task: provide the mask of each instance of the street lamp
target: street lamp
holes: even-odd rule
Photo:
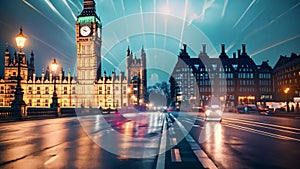
[[[54,87],[54,89],[53,94],[51,107],[53,108],[57,108],[59,107],[57,94],[56,91],[56,72],[58,68],[58,64],[57,63],[55,58],[51,64],[51,69],[53,73]]]
[[[22,28],[20,28],[20,32],[16,37],[16,43],[19,50],[18,55],[18,59],[17,57],[18,63],[18,69],[17,80],[17,84],[15,93],[15,97],[12,103],[12,108],[14,108],[18,110],[20,114],[19,115],[21,118],[24,114],[25,116],[25,107],[26,105],[23,99],[23,94],[24,94],[23,90],[21,86],[21,79],[22,81],[20,66],[21,61],[21,57],[25,55],[24,54],[22,51],[23,48],[25,44],[26,38],[26,37],[22,32]]]
[[[286,87],[288,88],[285,88],[284,92],[286,95],[286,102],[287,108],[287,112],[290,112],[289,101],[289,96],[288,95],[290,88]]]

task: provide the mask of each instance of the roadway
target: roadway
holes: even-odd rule
[[[246,114],[223,113],[223,122],[205,122],[201,114],[179,112],[171,114],[158,112],[148,112],[146,113],[129,113],[122,115],[98,115],[15,122],[0,123],[0,168],[94,168],[113,169],[117,168],[154,169],[172,168],[176,169],[183,168],[284,168],[297,168],[300,163],[300,150],[300,119],[292,117],[276,117]]]

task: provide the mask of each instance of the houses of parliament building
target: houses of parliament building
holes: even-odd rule
[[[117,108],[131,104],[144,104],[146,89],[146,55],[144,49],[141,49],[141,53],[140,58],[133,57],[132,52],[128,47],[126,59],[126,72],[122,72],[118,75],[113,71],[109,77],[105,72],[101,73],[101,56],[102,34],[102,23],[96,12],[94,0],[84,0],[84,8],[80,15],[77,17],[76,28],[77,60],[76,77],[72,77],[70,71],[65,76],[65,72],[61,66],[53,73],[48,65],[42,72],[41,76],[37,76],[35,72],[34,59],[34,52],[31,53],[29,59],[22,53],[12,53],[6,48],[4,59],[4,77],[0,79],[0,106],[11,106],[14,96],[17,84],[18,67],[20,63],[21,86],[23,90],[23,96],[26,106],[33,107],[50,107],[54,91],[57,93],[59,106],[64,107],[88,107]]]

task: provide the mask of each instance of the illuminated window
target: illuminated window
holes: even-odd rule
[[[40,87],[37,87],[37,94],[41,94],[40,91]]]
[[[28,87],[28,94],[32,94],[32,87]]]
[[[67,94],[67,87],[64,87],[64,94]]]
[[[1,88],[0,93],[3,94],[6,92],[3,90],[5,90],[3,86],[1,86]]]
[[[102,86],[100,86],[98,92],[98,94],[102,94]]]

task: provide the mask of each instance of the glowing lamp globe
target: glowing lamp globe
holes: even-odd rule
[[[24,47],[26,39],[26,37],[22,32],[22,28],[20,28],[20,33],[17,35],[16,40],[17,46],[20,50],[21,49]]]

